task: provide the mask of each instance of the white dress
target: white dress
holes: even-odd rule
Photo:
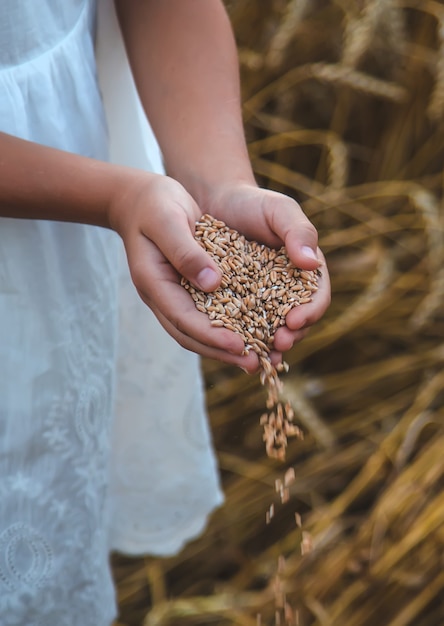
[[[108,626],[115,615],[115,596],[108,564],[111,549],[133,554],[171,555],[203,530],[208,514],[223,501],[206,414],[199,358],[179,347],[165,332],[138,297],[130,281],[118,236],[104,229],[76,224],[0,218],[0,626]],[[109,137],[97,75],[95,41],[96,7],[93,0],[2,0],[0,10],[0,131],[98,159],[111,159],[162,171],[159,150],[143,118],[130,76],[110,1],[101,0],[97,48],[101,82],[109,123]],[[136,107],[117,119],[126,107]]]

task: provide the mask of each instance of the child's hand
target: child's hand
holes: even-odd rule
[[[141,298],[153,311],[167,332],[184,347],[203,356],[216,359],[239,366],[251,373],[258,368],[257,354],[242,356],[244,344],[240,336],[226,329],[212,327],[207,316],[197,310],[189,294],[180,284],[182,274],[202,290],[211,291],[219,285],[221,276],[218,266],[194,239],[194,225],[203,213],[193,199],[179,183],[167,176],[130,172],[122,193],[117,194],[109,211],[110,224],[122,237],[126,250],[131,276]]]
[[[116,197],[110,212],[110,223],[121,236],[124,242],[133,281],[142,299],[152,309],[165,329],[184,347],[201,355],[237,365],[249,372],[257,371],[258,359],[254,352],[242,357],[244,345],[240,337],[229,330],[212,327],[206,315],[197,311],[193,301],[180,284],[180,277],[184,276],[201,289],[211,291],[219,286],[221,275],[216,264],[194,239],[194,225],[204,212],[180,184],[169,177],[148,174],[137,174],[125,187],[125,191]],[[294,264],[305,269],[314,269],[325,261],[317,247],[317,233],[294,200],[282,195],[243,184],[225,187],[205,209],[248,237],[276,247],[285,244],[289,255]],[[308,328],[322,316],[331,300],[327,268],[323,263],[319,289],[313,302],[296,308],[288,314],[286,326],[279,329],[275,337],[275,351],[272,358],[275,363],[282,359],[282,354],[305,335]]]
[[[256,240],[273,247],[285,246],[288,254],[294,265],[303,269],[312,270],[319,267],[322,275],[319,281],[319,288],[313,298],[312,302],[292,309],[286,319],[286,325],[276,332],[274,346],[277,354],[273,354],[273,361],[280,360],[283,352],[287,351],[307,334],[309,328],[321,318],[330,304],[330,280],[324,257],[317,245],[317,232],[300,207],[292,198],[273,191],[261,189],[253,185],[239,183],[222,187],[214,193],[208,202],[207,212],[217,217],[246,236],[249,240]]]

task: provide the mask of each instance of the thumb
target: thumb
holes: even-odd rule
[[[321,265],[321,259],[318,255],[318,237],[317,230],[304,213],[302,209],[297,202],[290,198],[279,194],[277,197],[281,202],[274,204],[272,214],[272,227],[277,236],[283,241],[288,255],[293,263],[298,267],[309,270],[313,270],[317,268]]]
[[[303,214],[299,223],[288,230],[284,239],[286,251],[294,265],[303,269],[312,270],[318,268],[321,264],[321,260],[318,255],[318,238],[316,229],[308,220]]]
[[[218,287],[221,281],[222,275],[218,265],[195,239],[189,222],[183,212],[175,215],[175,219],[171,219],[164,223],[158,230],[155,239],[151,233],[151,238],[162,253],[181,276],[189,280],[195,287],[204,291],[212,291]]]
[[[194,278],[191,276],[186,276],[193,284],[199,288],[204,291],[212,291],[216,289],[219,285],[221,280],[221,273],[217,267],[213,267],[214,263],[210,260],[212,265],[208,264],[199,270],[196,277]]]
[[[182,232],[174,231],[178,234],[172,239],[170,239],[168,249],[164,252],[168,259],[181,276],[189,280],[195,287],[204,291],[212,291],[218,287],[221,281],[221,272],[217,264],[195,239],[188,229],[184,229]]]

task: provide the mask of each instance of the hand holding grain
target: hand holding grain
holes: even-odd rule
[[[242,338],[227,328],[216,328],[195,307],[189,296],[179,283],[182,276],[204,292],[210,292],[220,285],[223,274],[214,259],[195,241],[195,223],[203,213],[192,197],[177,181],[165,176],[134,174],[135,178],[115,199],[110,215],[112,226],[123,238],[133,281],[142,299],[153,311],[166,330],[184,347],[203,356],[236,365],[251,373],[257,371],[260,365],[258,356],[253,350],[246,355]],[[244,185],[236,185],[238,192],[231,195],[231,203],[224,211],[250,235],[259,235],[258,239],[270,245],[281,246],[283,241],[287,242],[295,259],[300,260],[300,268],[316,269],[321,262],[312,256],[305,258],[303,248],[316,243],[316,232],[304,216],[303,226],[311,238],[308,245],[297,228],[294,220],[288,220],[289,214],[297,217],[299,226],[301,221],[299,213],[294,211],[295,202],[276,193],[279,200],[284,199],[287,209],[267,209],[267,198],[276,199],[272,192],[268,192]],[[276,363],[282,360],[282,351],[287,349],[307,331],[299,321],[289,326],[290,312],[275,335],[271,360]],[[312,315],[302,316],[310,323],[319,317],[328,304],[328,276],[323,271],[320,290],[324,295],[305,306],[312,307]],[[293,232],[300,233],[294,238]]]
[[[238,364],[246,359],[242,355],[243,341],[231,332],[216,333],[210,324],[204,325],[189,296],[180,285],[180,278],[183,274],[203,289],[216,288],[222,276],[216,264],[194,239],[194,224],[202,212],[190,195],[177,181],[165,176],[130,171],[118,192],[114,194],[109,211],[109,224],[121,237],[125,247],[129,268],[133,282],[142,300],[149,306],[168,333],[182,346],[201,355]]]
[[[262,189],[254,185],[237,183],[223,186],[215,190],[206,204],[207,212],[224,222],[244,235],[247,239],[257,241],[272,248],[278,249],[284,246],[290,260],[297,268],[310,271],[322,267],[322,274],[318,281],[318,290],[314,299],[302,307],[293,307],[286,317],[285,324],[279,327],[274,338],[271,360],[276,363],[282,358],[282,353],[286,352],[306,335],[310,327],[323,316],[330,303],[330,280],[324,257],[317,245],[317,232],[298,204],[290,197],[274,191]]]

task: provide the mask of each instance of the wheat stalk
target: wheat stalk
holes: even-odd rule
[[[392,6],[392,0],[366,0],[363,9],[359,12],[349,9],[345,14],[345,22],[341,63],[345,66],[352,68],[356,67],[362,57],[371,45],[375,31],[379,25],[382,18]],[[357,7],[352,2],[348,7]]]
[[[407,91],[402,86],[338,64],[318,63],[313,63],[294,68],[261,89],[244,103],[244,117],[246,121],[258,111],[271,99],[282,91],[292,88],[304,81],[312,78],[329,83],[343,85],[375,97],[399,103],[404,102],[407,96]]]
[[[286,9],[285,14],[276,32],[270,42],[265,62],[269,68],[274,69],[282,64],[287,48],[291,41],[297,34],[297,29],[303,18],[310,4],[310,0],[289,0]]]

